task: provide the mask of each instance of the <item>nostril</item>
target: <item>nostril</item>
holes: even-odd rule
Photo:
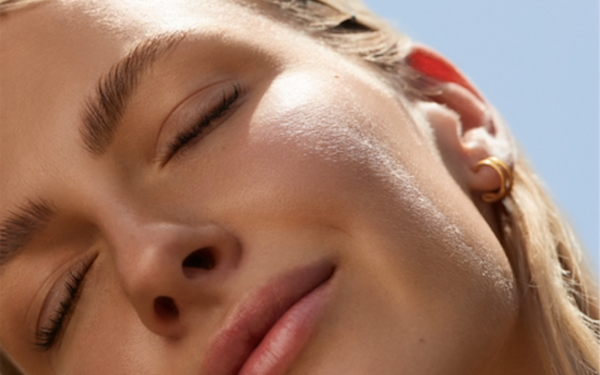
[[[161,296],[156,298],[154,302],[154,308],[157,315],[162,319],[169,320],[177,318],[179,315],[179,311],[176,305],[174,300],[172,298],[168,297]]]
[[[197,250],[192,253],[185,258],[182,265],[185,271],[193,271],[190,269],[200,269],[209,270],[215,268],[215,259],[213,253],[210,248],[206,248]]]

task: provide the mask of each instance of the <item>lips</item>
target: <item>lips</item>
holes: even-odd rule
[[[297,269],[271,280],[267,285],[245,298],[213,340],[209,348],[203,369],[203,374],[220,375],[271,375],[280,374],[302,348],[309,337],[312,328],[315,324],[328,299],[326,284],[333,274],[334,268],[331,263],[322,262]]]

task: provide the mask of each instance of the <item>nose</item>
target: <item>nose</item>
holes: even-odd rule
[[[190,314],[194,309],[202,306],[215,283],[224,280],[237,264],[241,254],[239,242],[231,232],[218,224],[208,223],[198,226],[190,227],[164,223],[137,226],[135,229],[127,228],[127,235],[123,235],[115,244],[115,257],[118,271],[127,295],[143,324],[151,331],[159,335],[172,338],[181,337],[185,332],[186,314]],[[121,233],[126,232],[121,227]]]

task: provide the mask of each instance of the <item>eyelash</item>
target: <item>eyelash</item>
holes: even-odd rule
[[[206,129],[210,126],[212,122],[224,116],[234,106],[240,95],[240,88],[238,84],[233,84],[233,92],[226,93],[224,90],[222,99],[220,103],[211,109],[201,117],[200,121],[196,122],[191,126],[177,135],[174,140],[169,146],[169,150],[167,160],[168,160],[191,141],[206,132]]]
[[[63,300],[59,302],[52,317],[43,325],[39,328],[35,335],[35,346],[43,351],[51,349],[59,337],[65,323],[74,310],[80,294],[80,288],[87,272],[91,266],[94,259],[80,261],[79,265],[69,271],[69,276],[66,281],[64,287],[67,291],[67,295]]]

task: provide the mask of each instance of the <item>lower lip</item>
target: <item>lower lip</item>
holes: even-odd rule
[[[299,301],[288,310],[269,331],[265,337],[247,360],[238,375],[278,375],[283,373],[302,349],[310,337],[329,299],[328,285],[330,281],[329,279]]]

